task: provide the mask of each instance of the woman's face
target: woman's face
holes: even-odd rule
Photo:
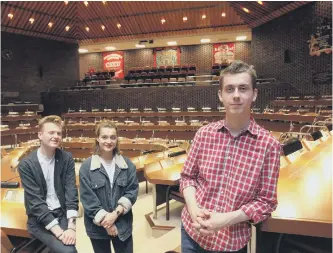
[[[100,129],[100,133],[97,139],[98,143],[99,143],[99,147],[102,152],[114,152],[112,151],[116,148],[117,142],[117,133],[115,128],[104,127]]]

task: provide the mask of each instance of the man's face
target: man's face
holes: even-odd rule
[[[247,73],[240,73],[238,74],[231,74],[223,76],[223,85],[222,90],[218,90],[218,95],[220,100],[223,104],[226,110],[226,113],[232,115],[243,115],[250,114],[252,102],[256,101],[257,93],[257,89],[253,90],[251,76]]]
[[[41,141],[41,144],[45,146],[50,148],[54,148],[54,149],[60,146],[62,137],[62,128],[58,125],[54,123],[49,122],[44,124],[40,132],[38,132],[38,136]]]

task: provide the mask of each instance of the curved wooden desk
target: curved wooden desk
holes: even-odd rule
[[[156,185],[156,184],[167,185],[178,185],[179,183],[181,170],[183,166],[183,164],[177,164],[170,167],[163,169],[146,173],[145,172],[145,176],[149,182]]]
[[[31,238],[31,237],[27,230],[27,217],[25,208],[24,203],[24,192],[22,187],[18,189],[1,189],[1,229],[6,233],[4,234],[8,235]],[[7,197],[7,199],[4,198]]]
[[[285,167],[281,170],[278,185],[278,206],[276,210],[262,225],[261,231],[302,235],[320,237],[332,238],[332,159],[332,137],[320,144],[312,150],[304,154],[297,160],[291,164]]]

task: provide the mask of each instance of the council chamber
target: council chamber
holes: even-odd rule
[[[267,130],[281,144],[280,167],[277,189],[278,201],[277,209],[266,220],[251,226],[252,237],[247,246],[248,253],[324,253],[332,251],[332,1],[292,1],[284,2],[262,1],[148,1],[41,1],[2,1],[1,34],[1,252],[51,252],[44,244],[30,235],[27,229],[27,217],[24,202],[24,192],[17,166],[21,160],[39,147],[38,122],[43,116],[58,115],[63,119],[62,149],[71,153],[75,162],[76,183],[79,188],[79,172],[82,162],[93,154],[96,124],[107,118],[118,126],[120,152],[134,163],[139,184],[139,194],[133,209],[133,236],[135,253],[154,252],[181,252],[181,212],[185,205],[185,199],[179,188],[180,176],[197,130],[209,124],[224,119],[227,110],[218,98],[220,73],[234,61],[242,60],[256,69],[258,97],[251,107],[251,116],[257,124]],[[84,208],[79,200],[79,214],[76,227],[76,247],[78,252],[89,253],[93,250],[85,230],[83,218]]]

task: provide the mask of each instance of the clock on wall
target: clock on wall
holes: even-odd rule
[[[12,58],[12,54],[13,56],[12,50],[8,49],[2,49],[1,51],[1,55],[2,59],[7,60],[11,60]]]

